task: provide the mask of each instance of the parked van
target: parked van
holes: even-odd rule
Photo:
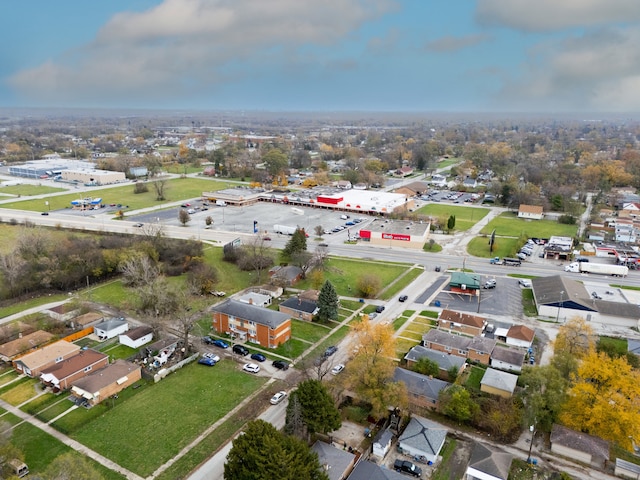
[[[340,219],[345,220],[349,219],[350,217],[348,215],[344,214],[340,216]]]
[[[12,459],[7,463],[11,471],[19,478],[24,477],[29,474],[29,470],[26,464],[20,460],[16,459]]]

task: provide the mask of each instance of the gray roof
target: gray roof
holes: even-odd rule
[[[393,433],[388,427],[387,429],[381,430],[378,433],[374,439],[374,444],[379,444],[382,446],[388,445],[392,439],[394,434]]]
[[[615,302],[602,300],[594,300],[595,307],[600,314],[625,318],[637,319],[640,318],[640,306],[630,303]]]
[[[468,350],[473,350],[479,352],[491,354],[491,353],[496,345],[497,341],[494,339],[478,336],[474,336],[471,340],[468,345]]]
[[[423,336],[423,340],[426,345],[429,342],[445,346],[449,346],[458,350],[466,351],[471,340],[471,337],[452,334],[443,330],[431,329]]]
[[[406,476],[391,469],[376,464],[369,461],[359,461],[355,468],[349,476],[347,480],[407,480]]]
[[[627,351],[631,353],[633,353],[637,355],[640,355],[640,341],[638,340],[632,339],[628,339],[627,342],[628,342],[628,346]]]
[[[503,480],[507,480],[513,459],[510,454],[495,450],[484,444],[475,443],[471,455],[468,466],[499,479]]]
[[[491,368],[487,368],[481,381],[481,385],[486,385],[494,388],[513,393],[517,383],[518,376]]]
[[[460,368],[465,363],[465,359],[459,356],[446,354],[440,351],[427,348],[423,346],[417,345],[412,348],[405,356],[405,360],[417,361],[422,358],[426,358],[438,364],[439,368],[442,370],[448,371],[452,367]]]
[[[320,465],[329,467],[326,471],[330,480],[342,480],[344,473],[354,460],[355,456],[354,454],[344,450],[333,447],[333,446],[321,441],[316,441],[312,447],[312,449],[318,456]]]
[[[316,311],[317,307],[317,303],[313,301],[302,299],[298,297],[292,297],[280,303],[280,305],[294,310],[312,314]]]
[[[591,454],[592,458],[601,461],[609,459],[609,443],[601,438],[576,431],[554,423],[550,437],[550,443],[555,443],[582,452]]]
[[[640,465],[635,464],[624,460],[620,458],[616,458],[616,468],[621,468],[628,471],[632,472],[635,474],[640,475]]]
[[[113,330],[127,324],[126,320],[118,318],[113,318],[104,321],[94,326],[94,329],[97,329],[106,331]]]
[[[94,372],[83,378],[73,382],[73,386],[90,393],[95,393],[107,386],[111,385],[121,378],[136,370],[140,370],[141,366],[119,359],[113,363],[101,369]]]
[[[516,366],[522,366],[526,354],[525,350],[521,349],[509,348],[501,346],[496,346],[493,350],[491,356],[492,360],[500,361],[506,363]]]
[[[438,455],[446,439],[447,431],[445,427],[437,423],[418,416],[413,416],[398,440],[399,444],[406,445],[423,452],[426,455]]]
[[[250,304],[246,304],[232,299],[229,299],[221,303],[214,305],[210,311],[223,313],[240,319],[252,321],[258,324],[265,325],[272,329],[276,328],[286,321],[290,319],[290,316],[286,314]]]
[[[397,367],[394,372],[394,381],[405,383],[408,391],[412,394],[422,396],[426,398],[437,400],[440,391],[451,385],[451,383],[438,379],[437,379],[408,370]]]
[[[137,340],[153,332],[152,328],[148,326],[140,326],[126,332],[122,335],[127,337],[133,340]]]

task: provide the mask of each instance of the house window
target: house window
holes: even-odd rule
[[[60,356],[62,357],[57,357],[55,360],[56,363],[62,362],[64,358],[65,357]]]
[[[466,352],[463,350],[458,350],[459,354],[464,355],[466,355]]]
[[[445,346],[445,351],[450,352],[451,352],[451,347],[449,346]]]
[[[88,366],[84,368],[84,372],[88,372],[92,370],[92,367],[90,366]]]

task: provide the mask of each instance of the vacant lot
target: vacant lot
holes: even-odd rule
[[[149,182],[148,186],[149,192],[134,194],[134,184],[130,183],[120,187],[100,189],[88,187],[80,189],[67,195],[53,196],[48,198],[50,210],[56,210],[70,208],[70,202],[81,197],[101,198],[104,204],[116,203],[129,206],[129,210],[151,207],[168,202],[187,200],[201,197],[203,191],[216,191],[227,187],[227,183],[207,179],[193,178],[178,178],[165,181],[165,200],[161,201],[156,200],[156,194],[153,185]],[[34,199],[7,203],[0,205],[0,208],[9,208],[34,211],[42,211],[45,199]]]
[[[487,215],[490,210],[486,208],[472,207],[457,206],[445,204],[435,204],[431,203],[424,206],[416,212],[422,215],[426,215],[437,218],[442,217],[447,218],[452,215],[456,217],[455,231],[466,231]]]
[[[0,187],[0,194],[13,195],[21,197],[28,196],[41,195],[66,191],[66,189],[47,186],[26,184],[22,184],[20,185],[16,185],[10,186]],[[44,205],[44,201],[41,201],[41,204]]]
[[[548,238],[551,236],[564,236],[571,237],[575,236],[577,229],[577,225],[566,225],[550,220],[528,220],[517,218],[515,213],[505,212],[488,223],[480,232],[489,236],[495,228],[497,236],[504,236],[519,237],[523,235],[532,238]]]
[[[467,252],[471,255],[479,257],[484,257],[488,258],[497,256],[500,257],[514,257],[518,250],[518,248],[521,244],[517,238],[509,237],[496,237],[492,252],[490,252],[489,240],[489,236],[481,236],[472,238],[467,247]]]
[[[261,377],[241,372],[240,365],[230,360],[223,360],[214,367],[207,367],[196,364],[189,365],[156,384],[143,387],[140,392],[122,402],[118,400],[112,408],[108,403],[101,408],[106,409],[102,415],[95,417],[90,410],[77,409],[54,423],[75,439],[145,478],[162,464],[174,456],[187,444],[210,425],[223,416],[267,380]]]

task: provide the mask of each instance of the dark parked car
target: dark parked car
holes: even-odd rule
[[[331,346],[327,348],[324,353],[324,357],[328,357],[336,353],[338,349],[336,346]]]
[[[213,345],[215,341],[214,339],[209,336],[204,336],[202,339],[202,341],[206,344]]]
[[[229,345],[225,342],[223,340],[217,339],[212,342],[212,343],[214,346],[225,349],[229,347]]]
[[[394,464],[394,469],[399,472],[408,474],[416,477],[420,477],[422,473],[421,468],[412,463],[413,462],[397,459]]]
[[[405,302],[408,298],[408,296],[407,295],[403,295],[399,297],[399,301],[401,302]]]
[[[248,349],[242,345],[234,345],[232,349],[233,352],[244,356],[248,355],[250,353]]]
[[[286,370],[289,368],[289,364],[281,360],[277,360],[272,363],[272,366],[278,369],[285,370]]]
[[[267,359],[266,358],[263,354],[257,353],[253,353],[250,358],[259,362],[263,362]]]
[[[436,272],[440,272],[441,271],[441,267],[440,266],[436,266],[435,269]]]
[[[385,309],[385,306],[381,305],[379,306],[377,306],[375,310],[377,314],[378,313],[382,313]]]

